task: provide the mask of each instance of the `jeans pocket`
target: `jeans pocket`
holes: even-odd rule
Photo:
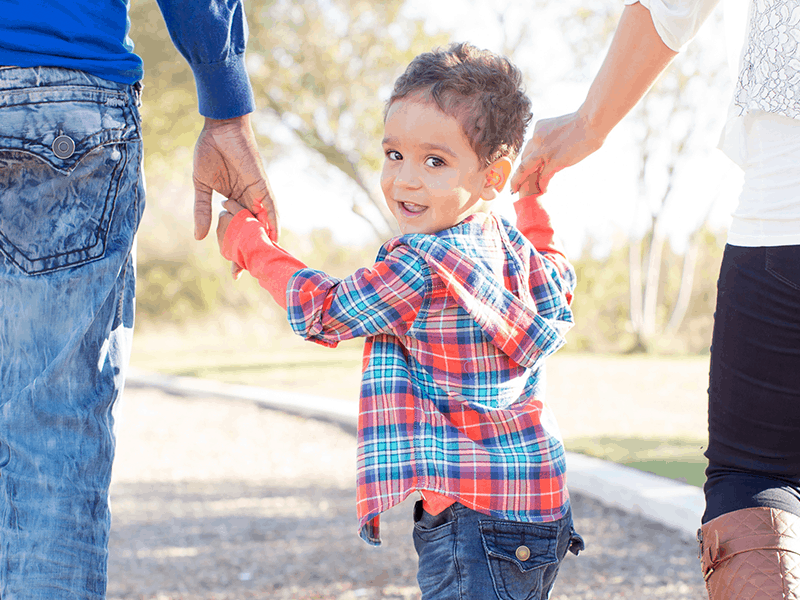
[[[767,272],[780,281],[795,290],[800,291],[800,246],[777,246],[775,247],[767,247],[765,254],[765,267]]]
[[[55,86],[38,88],[24,88],[0,94],[0,250],[25,273],[34,274],[75,266],[103,257],[122,176],[129,158],[129,143],[139,143],[141,138],[132,108],[122,92],[89,87]],[[134,161],[139,156],[132,152]]]
[[[447,509],[437,515],[432,515],[422,510],[422,502],[418,501],[414,508],[413,542],[419,560],[417,574],[417,580],[424,599],[450,599],[454,589],[458,589],[459,574],[455,558],[456,546],[456,523],[452,509]]]
[[[558,553],[558,546],[560,526],[559,522],[549,523],[525,523],[505,521],[481,521],[480,526],[481,535],[496,593],[501,600],[529,600],[542,598],[544,591],[552,585],[560,560]]]
[[[422,505],[422,501],[416,501],[414,508],[414,537],[425,543],[436,541],[452,534],[454,523],[452,512],[449,508],[436,515],[433,515],[423,510]]]

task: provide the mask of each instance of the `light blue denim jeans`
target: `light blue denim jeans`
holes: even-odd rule
[[[53,68],[0,68],[0,597],[4,600],[98,600],[105,597],[110,519],[108,494],[115,443],[112,410],[121,392],[129,356],[134,310],[134,239],[144,206],[141,133],[138,112],[139,88],[110,82],[73,70]]]
[[[422,594],[422,600],[545,600],[549,598],[560,566],[568,550],[577,555],[584,547],[584,541],[574,530],[571,511],[560,520],[546,523],[515,522],[491,517],[472,510],[458,503],[452,505],[437,515],[432,515],[422,509],[422,501],[415,503],[413,540],[419,559],[417,578]]]

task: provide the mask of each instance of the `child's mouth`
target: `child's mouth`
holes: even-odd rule
[[[413,203],[407,202],[399,202],[400,206],[402,207],[404,211],[413,214],[418,214],[424,212],[427,208],[427,207]]]

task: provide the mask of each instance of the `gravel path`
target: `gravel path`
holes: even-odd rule
[[[109,600],[222,600],[255,599],[408,600],[420,598],[415,580],[416,558],[410,538],[410,500],[383,516],[383,546],[375,550],[356,537],[354,480],[355,442],[353,432],[336,425],[266,410],[248,403],[172,396],[156,389],[129,387],[118,410],[118,449],[112,488],[113,525],[109,561]],[[704,599],[704,588],[695,556],[695,545],[682,534],[574,494],[573,507],[577,528],[588,544],[578,559],[568,554],[554,589],[552,599]]]

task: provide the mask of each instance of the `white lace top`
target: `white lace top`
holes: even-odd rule
[[[749,14],[749,25],[743,51],[734,100],[739,117],[752,109],[800,119],[800,0],[754,0],[751,4]]]
[[[737,81],[726,125],[720,139],[720,148],[745,171],[744,184],[729,232],[728,243],[741,246],[768,246],[800,244],[800,0],[726,0],[724,6],[729,46],[735,51],[736,64],[735,77]],[[666,45],[678,52],[692,40],[719,0],[623,0],[627,5],[639,2],[650,10],[656,30]]]

